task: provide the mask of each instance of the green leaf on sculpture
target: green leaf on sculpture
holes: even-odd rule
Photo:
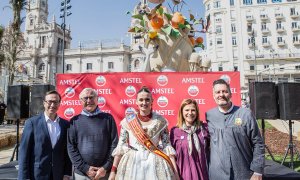
[[[128,32],[135,32],[135,27],[130,29],[129,28]]]
[[[172,15],[167,13],[164,13],[165,17],[166,16],[169,21],[172,19]]]
[[[167,26],[162,28],[161,30],[167,35],[170,35],[172,31],[173,28],[169,25],[167,25]]]
[[[157,10],[160,15],[162,15],[164,12],[163,8],[161,7]]]
[[[144,27],[145,26],[145,22],[146,21],[142,20],[140,21],[140,25]]]
[[[186,28],[186,25],[182,24],[179,23],[178,26],[178,28],[182,29]]]
[[[199,44],[195,45],[195,47],[199,47],[203,49],[204,51],[205,46],[202,44]]]
[[[201,24],[199,20],[195,20],[194,23],[194,25]]]
[[[136,15],[132,15],[132,18],[143,20],[143,16],[140,14],[134,14]]]
[[[191,29],[191,25],[189,24],[185,26],[187,27],[185,28],[187,28]]]
[[[176,29],[172,29],[170,35],[171,36],[177,38],[180,36],[180,32]]]

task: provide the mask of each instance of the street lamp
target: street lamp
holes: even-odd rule
[[[254,36],[255,34],[253,29],[252,32],[251,40],[254,53],[254,57],[255,69],[255,80],[256,82],[258,77],[257,74],[257,69],[256,54],[256,50],[255,37]]]
[[[70,2],[72,0],[62,0],[61,3],[61,7],[60,12],[61,10],[60,18],[64,19],[63,20],[62,25],[61,23],[61,27],[63,31],[63,35],[62,52],[62,66],[63,70],[62,73],[64,73],[65,69],[65,65],[64,67],[65,61],[64,57],[65,41],[65,37],[66,21],[66,16],[70,16],[72,13],[70,11],[71,7]]]

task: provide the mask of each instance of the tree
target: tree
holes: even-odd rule
[[[13,85],[15,74],[17,68],[15,66],[18,59],[18,56],[22,50],[24,43],[24,41],[21,30],[21,25],[23,21],[23,18],[21,18],[21,14],[22,10],[24,10],[27,4],[26,0],[10,0],[9,3],[13,13],[13,19],[11,23],[5,28],[1,27],[0,30],[0,61],[5,67],[8,71],[9,79],[8,85]]]

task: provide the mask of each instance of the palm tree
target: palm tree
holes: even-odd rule
[[[19,45],[22,45],[24,41],[22,35],[21,29],[21,25],[23,21],[23,18],[21,17],[21,13],[25,8],[27,4],[26,0],[10,0],[9,3],[13,13],[13,19],[9,26],[5,28],[2,27],[0,31],[0,39],[1,43],[0,52],[0,58],[3,57],[2,59],[2,63],[6,68],[8,70],[9,80],[8,84],[13,86],[13,83],[15,75],[16,68],[15,66],[18,56],[22,50],[22,47]]]

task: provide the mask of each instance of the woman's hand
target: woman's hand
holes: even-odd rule
[[[110,174],[108,180],[115,180],[116,172],[110,172]]]

